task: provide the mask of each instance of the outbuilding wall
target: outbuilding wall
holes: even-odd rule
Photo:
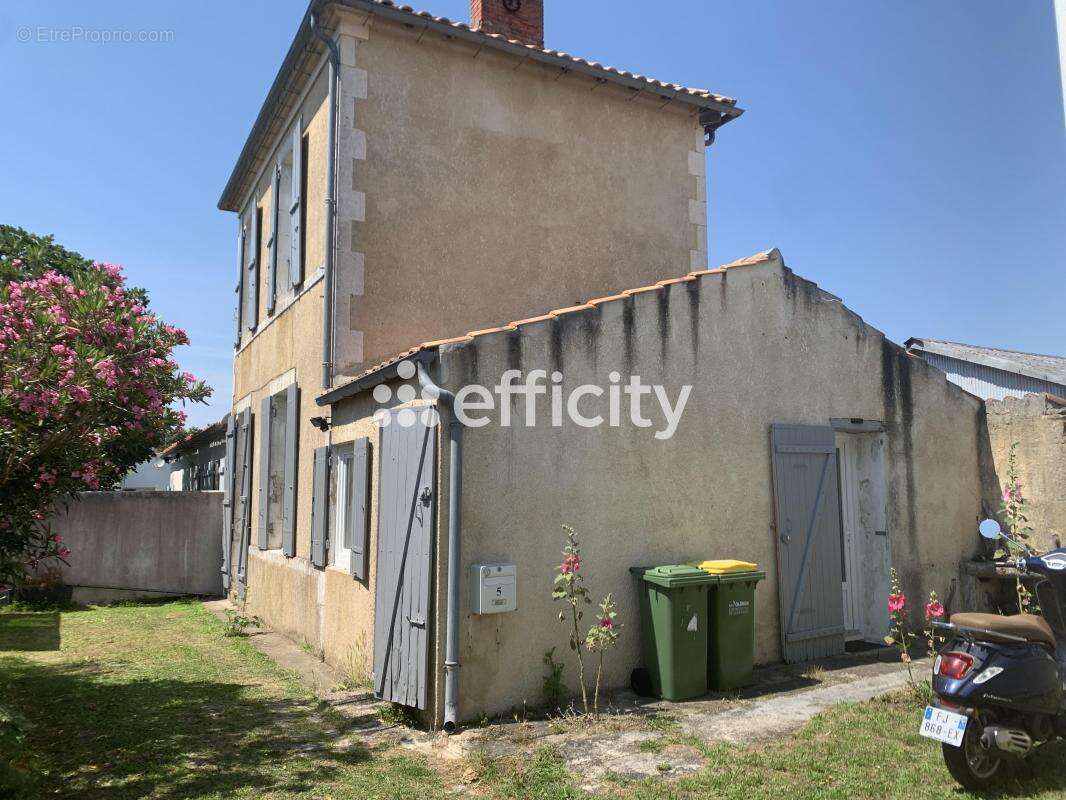
[[[477,562],[510,561],[518,564],[518,611],[486,617],[470,615],[468,591],[463,589],[461,715],[466,716],[540,702],[545,650],[569,656],[566,626],[556,621],[560,606],[549,597],[564,541],[560,524],[574,525],[582,543],[587,584],[595,599],[613,592],[624,627],[619,648],[607,658],[605,686],[625,686],[638,659],[639,633],[636,586],[628,571],[631,566],[709,558],[737,558],[756,562],[768,572],[756,595],[756,659],[763,663],[781,656],[771,474],[770,425],[775,422],[826,425],[835,417],[881,420],[885,425],[888,523],[892,559],[911,598],[921,598],[932,588],[947,597],[961,560],[975,551],[981,496],[977,449],[982,404],[946,381],[942,373],[906,353],[816,285],[793,274],[775,252],[753,262],[599,302],[440,348],[442,380],[451,389],[475,382],[492,388],[507,369],[561,371],[564,397],[579,384],[611,385],[610,372],[664,386],[673,400],[684,383],[694,387],[675,436],[665,441],[654,439],[655,428],[636,428],[623,415],[621,427],[490,425],[466,431],[463,471],[463,575]],[[540,397],[538,419],[548,420],[549,399]],[[573,687],[577,672],[571,664],[564,675]]]
[[[1026,510],[1034,547],[1044,550],[1059,546],[1055,543],[1066,541],[1066,401],[1053,399],[1043,394],[1029,394],[1021,398],[1009,397],[1004,400],[986,400],[988,429],[993,469],[993,482],[989,510],[994,512],[1000,503],[1002,492],[1008,485],[1010,447],[1015,444],[1015,466],[1023,495],[1027,503]]]

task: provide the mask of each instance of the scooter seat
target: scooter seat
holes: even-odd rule
[[[1029,614],[1022,614],[1005,616],[992,614],[966,612],[953,614],[950,619],[950,623],[963,627],[981,629],[1021,637],[1031,642],[1046,644],[1054,649],[1056,643],[1052,629],[1042,617]]]

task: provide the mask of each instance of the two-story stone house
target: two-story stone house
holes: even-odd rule
[[[369,672],[374,645],[364,635],[374,610],[373,557],[369,550],[367,506],[343,499],[363,495],[375,461],[365,441],[337,442],[316,399],[335,385],[418,343],[494,325],[537,308],[553,308],[707,265],[705,150],[719,128],[742,113],[732,98],[629,73],[544,48],[543,0],[471,0],[471,24],[456,23],[383,0],[312,0],[217,205],[238,215],[234,396],[228,438],[224,550],[227,585],[273,628],[319,649],[333,663]]]

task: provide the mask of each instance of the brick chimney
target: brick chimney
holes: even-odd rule
[[[544,19],[543,0],[470,0],[471,16],[471,27],[482,32],[497,34],[542,48],[544,44]]]

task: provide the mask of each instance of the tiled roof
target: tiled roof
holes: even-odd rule
[[[781,253],[774,248],[717,268],[690,272],[683,277],[666,279],[651,285],[626,290],[620,293],[591,299],[585,303],[553,310],[548,313],[511,322],[500,326],[472,331],[453,337],[422,342],[367,369],[317,398],[318,405],[327,405],[357,393],[368,385],[366,380],[405,360],[414,358],[425,352],[438,350],[441,346],[470,343],[479,338],[517,330],[526,325],[547,321],[569,314],[586,312],[605,304],[626,300],[637,294],[663,291],[671,285],[696,281],[703,276],[720,274],[729,270],[774,261],[781,262]]]
[[[225,433],[226,423],[225,418],[207,426],[201,430],[195,431],[172,443],[158,452],[156,457],[165,457],[174,455],[189,448],[198,446],[210,441],[215,437]]]
[[[307,77],[309,54],[323,47],[309,32],[309,20],[312,14],[321,14],[333,5],[394,20],[403,24],[432,29],[450,38],[464,39],[473,43],[507,52],[518,58],[531,60],[557,67],[565,72],[583,73],[599,80],[619,84],[639,93],[646,92],[661,97],[665,102],[678,101],[707,111],[705,126],[712,131],[744,112],[733,98],[699,88],[661,81],[555,50],[540,47],[471,28],[468,24],[454,21],[387,0],[311,0],[294,39],[264,102],[218,203],[219,209],[237,211],[245,181],[245,172],[253,168],[255,159],[277,133],[274,117],[300,93],[293,85]]]
[[[915,337],[907,340],[905,346],[912,352],[929,352],[1018,374],[1054,383],[1066,385],[1066,357],[1036,354],[986,347],[935,339]]]
[[[506,37],[500,34],[488,33],[474,28],[463,22],[453,21],[448,18],[434,15],[425,11],[419,11],[407,5],[401,5],[388,0],[365,0],[374,5],[394,8],[399,11],[463,31],[468,31],[487,38],[501,41],[570,61],[578,65],[584,65],[616,76],[633,79],[644,82],[649,85],[675,91],[679,93],[713,100],[716,102],[735,106],[736,99],[700,88],[688,87],[678,84],[664,82],[645,76],[594,62],[560,51],[539,47]]]

